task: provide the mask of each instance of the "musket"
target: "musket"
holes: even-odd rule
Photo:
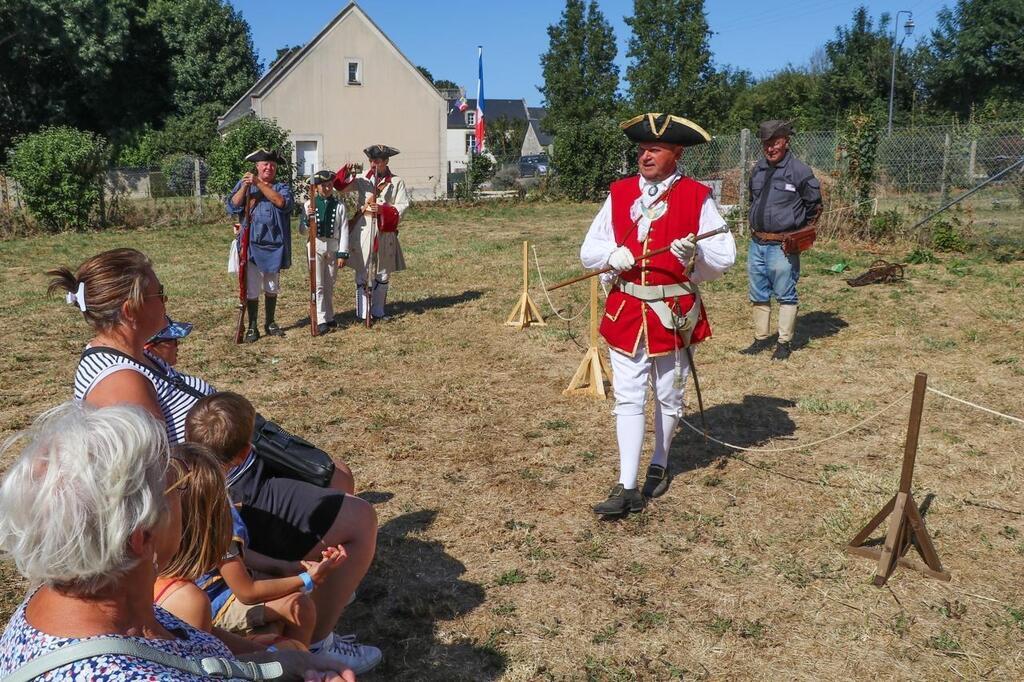
[[[371,213],[367,224],[369,232],[369,251],[366,264],[366,282],[364,287],[365,305],[365,324],[368,329],[372,326],[372,315],[371,311],[372,301],[372,290],[371,286],[375,286],[378,263],[378,254],[376,248],[379,207],[377,211]],[[373,179],[373,190],[368,202],[376,205],[378,194],[380,187],[375,169]]]
[[[614,270],[615,269],[609,266],[600,270],[592,271],[576,277],[554,284],[545,290],[549,292]],[[730,231],[728,226],[723,226],[707,232],[697,235],[695,239],[695,243]],[[667,252],[671,249],[671,245],[646,252],[636,258],[637,263],[650,258]]]
[[[245,319],[247,303],[247,269],[249,238],[249,225],[251,218],[252,197],[247,191],[245,199],[242,222],[240,226],[238,237],[238,252],[239,262],[238,266],[239,300],[234,340],[235,344],[242,344],[244,337]]]
[[[317,277],[316,258],[316,240],[318,228],[317,217],[317,186],[311,182],[309,186],[309,191],[312,210],[308,218],[308,257],[310,288],[309,312],[311,335],[315,337],[319,335],[317,319],[318,318],[316,300]]]

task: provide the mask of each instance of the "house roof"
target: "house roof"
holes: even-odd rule
[[[547,114],[546,108],[542,107],[528,107],[529,123],[537,137],[540,144],[546,147],[553,143],[554,136],[542,130],[542,123]]]
[[[511,120],[528,120],[527,108],[524,99],[498,99],[484,98],[484,105],[485,119],[493,121],[504,116]],[[465,112],[460,112],[453,102],[449,102],[449,107],[447,125],[447,129],[462,129],[471,128],[466,123]],[[467,98],[468,109],[466,111],[475,111],[477,102],[475,98]]]
[[[398,54],[439,97],[442,96],[433,85],[402,52],[397,46],[363,10],[354,1],[349,3],[311,40],[303,46],[292,48],[272,65],[228,110],[224,115],[218,118],[218,131],[222,131],[238,120],[252,112],[252,98],[264,96],[292,70],[336,25],[352,12],[356,11],[374,27],[395,50]]]

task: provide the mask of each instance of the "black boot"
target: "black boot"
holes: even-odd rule
[[[746,348],[739,351],[740,354],[749,355],[754,355],[759,354],[769,349],[772,344],[772,338],[766,338],[764,339],[756,339]]]
[[[265,295],[266,314],[265,329],[265,334],[272,336],[285,336],[284,331],[274,322],[276,307],[276,296]]]
[[[248,326],[243,341],[246,343],[252,343],[261,338],[257,328],[257,320],[259,304],[258,299],[247,299],[246,304],[247,308]]]
[[[667,491],[671,482],[671,478],[666,468],[659,465],[651,464],[648,468],[642,493],[645,498],[656,498],[664,495]]]
[[[624,515],[630,512],[639,512],[644,509],[645,501],[636,488],[626,490],[621,483],[613,488],[606,500],[594,506],[593,509],[596,514],[605,516]]]
[[[791,347],[790,342],[779,342],[776,347],[771,359],[774,360],[787,360],[791,354]]]

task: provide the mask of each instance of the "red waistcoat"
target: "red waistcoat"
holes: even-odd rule
[[[635,256],[667,246],[675,240],[698,232],[701,208],[710,190],[705,186],[684,176],[675,184],[666,200],[668,207],[664,215],[653,223],[645,240],[639,242],[635,223],[630,217],[630,209],[641,193],[637,176],[615,181],[610,187],[612,222],[616,243],[627,246]],[[683,345],[682,336],[664,327],[657,315],[647,304],[615,287],[607,297],[605,314],[601,321],[600,332],[610,346],[631,356],[636,353],[641,336],[645,339],[646,351],[650,357],[671,353]],[[640,285],[662,285],[688,281],[684,268],[670,251],[640,262],[637,266],[621,275],[621,279]],[[698,343],[712,334],[702,305],[699,318],[691,337],[691,343]],[[694,304],[694,295],[685,294],[665,299],[671,307],[684,315]]]

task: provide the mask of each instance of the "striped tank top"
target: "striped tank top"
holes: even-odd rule
[[[201,396],[215,393],[214,389],[204,380],[176,371],[158,358],[147,353],[147,359],[152,366],[140,362],[134,358],[115,349],[107,347],[89,347],[82,355],[76,372],[74,384],[74,396],[76,400],[84,401],[93,387],[103,379],[118,371],[129,370],[135,371],[146,377],[153,385],[166,426],[169,443],[185,442],[185,421],[188,412]]]

